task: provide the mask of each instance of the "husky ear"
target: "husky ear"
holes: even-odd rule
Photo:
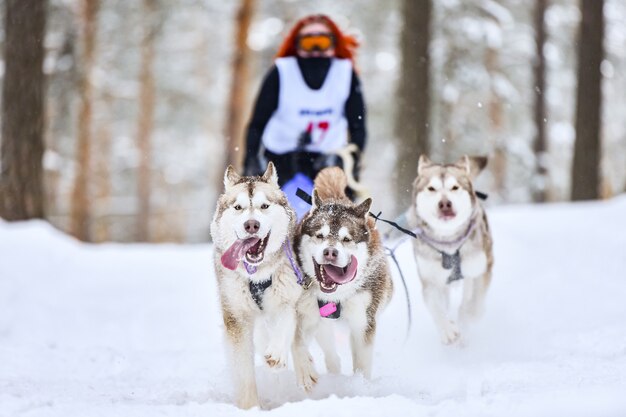
[[[368,198],[354,208],[355,209],[357,216],[366,218],[371,206],[372,200],[371,198]]]
[[[238,174],[236,172],[232,165],[229,165],[226,170],[224,176],[224,183],[225,189],[228,189],[236,184],[241,178],[242,177]]]
[[[315,189],[313,190],[312,201],[312,209],[316,208],[322,205],[322,200],[319,195],[318,191]]]
[[[427,156],[423,154],[419,156],[417,171],[418,177],[422,174],[424,169],[434,164],[432,162]]]
[[[262,177],[262,180],[270,184],[278,186],[278,178],[274,164],[270,161],[265,172]]]
[[[487,165],[488,158],[484,156],[471,156],[464,155],[454,164],[458,167],[465,170],[468,176],[473,179],[477,177]]]

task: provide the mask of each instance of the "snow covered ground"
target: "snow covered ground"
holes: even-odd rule
[[[626,416],[626,196],[609,201],[594,203],[499,207],[489,211],[495,242],[496,267],[485,316],[468,337],[466,347],[442,347],[423,304],[408,241],[399,251],[413,302],[413,327],[406,343],[407,308],[399,280],[392,303],[382,316],[375,352],[373,381],[350,375],[347,339],[338,333],[345,376],[322,376],[310,399],[297,389],[293,372],[272,373],[259,364],[257,368],[261,397],[267,411],[241,411],[232,405],[230,375],[224,360],[222,328],[212,268],[210,245],[84,245],[38,221],[13,224],[0,222],[0,416],[202,416],[206,417],[251,415],[284,416],[416,416]]]

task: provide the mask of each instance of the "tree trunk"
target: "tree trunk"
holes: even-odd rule
[[[604,0],[582,0],[582,18],[579,38],[578,67],[578,81],[576,119],[575,125],[576,131],[572,180],[572,200],[582,200],[595,199],[599,198],[600,146],[600,131],[602,108],[601,83],[602,79],[600,68],[603,57],[603,47],[604,29],[603,8]]]
[[[151,186],[151,136],[153,131],[155,99],[155,84],[153,70],[153,65],[155,54],[155,40],[159,25],[157,19],[156,9],[157,5],[155,0],[144,0],[143,5],[145,12],[144,23],[145,21],[144,33],[141,44],[140,92],[139,101],[139,108],[137,142],[140,158],[138,169],[138,205],[136,237],[138,241],[148,241],[149,237]]]
[[[534,71],[534,93],[535,97],[534,108],[534,119],[536,131],[535,133],[534,150],[537,162],[537,176],[538,184],[533,187],[533,197],[536,202],[545,202],[547,198],[547,172],[546,161],[547,145],[545,128],[547,123],[546,116],[545,92],[546,62],[543,51],[546,40],[545,13],[547,5],[547,0],[536,0],[534,14],[536,54],[533,67]]]
[[[51,153],[53,163],[47,165],[44,174],[44,183],[46,198],[46,217],[54,224],[58,224],[61,215],[69,221],[67,209],[68,199],[66,188],[63,181],[64,173],[64,162],[67,158],[66,137],[75,135],[73,127],[75,120],[73,114],[73,102],[77,94],[78,81],[77,60],[77,48],[78,36],[77,29],[78,19],[73,19],[65,30],[63,44],[59,52],[56,68],[47,77],[49,99],[45,99],[47,103],[45,112],[46,138],[45,142],[46,152]],[[60,66],[59,62],[71,62],[68,67]],[[64,229],[69,231],[69,224],[64,224]],[[50,90],[56,85],[56,92]]]
[[[93,240],[96,242],[104,242],[110,240],[110,217],[106,215],[109,211],[110,207],[111,185],[111,168],[112,136],[110,128],[112,122],[108,119],[104,119],[98,126],[96,136],[96,151],[94,155],[94,200],[98,208],[93,224]],[[103,109],[106,114],[113,114],[112,109],[113,105],[111,96],[107,95],[103,101]]]
[[[432,8],[432,0],[403,0],[403,7],[404,22],[401,37],[400,45],[402,56],[402,72],[398,88],[398,103],[395,128],[395,135],[398,141],[396,146],[398,158],[396,164],[396,202],[398,211],[402,211],[409,206],[411,195],[411,185],[417,171],[417,164],[420,154],[428,154],[430,150],[429,141],[430,107],[430,62],[429,49],[431,36],[430,32]]]
[[[505,120],[503,104],[503,100],[498,96],[492,82],[490,89],[488,105],[488,110],[490,126],[489,135],[493,150],[493,154],[490,159],[489,165],[494,178],[494,188],[497,194],[501,199],[506,201],[506,181],[507,167],[506,152],[502,137],[502,133]],[[498,50],[488,47],[485,53],[485,67],[490,76],[491,81],[495,79],[498,73],[501,73]]]
[[[43,72],[44,42],[47,7],[46,0],[5,0],[6,10],[4,50],[5,70],[2,97],[2,130],[0,188],[0,216],[7,220],[20,220],[44,217],[43,167],[42,162],[44,147],[44,76]]]
[[[227,141],[227,164],[233,165],[237,171],[241,170],[244,152],[244,121],[247,114],[247,104],[249,79],[248,70],[251,52],[247,45],[247,39],[254,10],[254,0],[242,0],[236,17],[235,51],[232,64],[232,71],[231,92],[229,100],[225,134]]]
[[[93,89],[91,78],[94,60],[97,29],[97,16],[99,5],[99,0],[83,0],[81,4],[81,21],[83,26],[82,65],[78,91],[80,100],[77,133],[77,152],[76,159],[77,165],[71,207],[71,217],[70,232],[77,238],[84,241],[90,241],[90,203],[89,188],[91,165],[92,119]]]

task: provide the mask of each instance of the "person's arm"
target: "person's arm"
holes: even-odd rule
[[[274,66],[267,74],[262,84],[261,88],[257,97],[251,118],[247,128],[246,141],[246,151],[244,167],[244,175],[258,175],[263,173],[263,169],[260,165],[258,156],[261,145],[261,141],[264,130],[270,118],[278,106],[279,86],[279,76],[278,69]]]
[[[365,104],[361,88],[361,84],[356,72],[353,71],[352,76],[350,91],[345,107],[345,113],[348,124],[348,128],[350,135],[350,142],[356,144],[360,151],[363,151],[366,143],[366,138],[367,134],[366,129],[366,113]]]

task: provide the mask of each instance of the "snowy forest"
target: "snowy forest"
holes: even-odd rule
[[[106,1],[94,0],[4,0],[2,28],[3,69],[2,164],[0,216],[6,219],[45,218],[58,228],[86,241],[202,242],[209,240],[208,226],[227,163],[240,169],[244,150],[244,133],[261,80],[269,69],[281,41],[295,20],[309,13],[326,13],[361,43],[356,59],[366,101],[368,135],[361,180],[374,198],[373,208],[391,218],[407,207],[419,153],[427,153],[434,161],[451,162],[464,153],[489,155],[488,174],[481,177],[479,188],[490,194],[488,205],[610,198],[626,189],[626,13],[626,3],[620,0],[469,0],[340,1],[178,0]]]
[[[626,0],[0,0],[1,88],[0,141],[0,417],[167,416],[248,416],[281,417],[343,416],[620,417],[626,416],[626,251]],[[219,233],[209,237],[213,214],[243,210],[238,200],[215,207],[220,194],[238,178],[227,166],[243,173],[247,131],[260,90],[283,42],[298,19],[323,12],[359,42],[354,66],[365,101],[367,134],[359,180],[372,198],[370,213],[382,213],[377,222],[370,219],[357,253],[346,266],[314,262],[308,274],[296,243],[309,239],[287,231],[289,223],[281,192],[272,208],[262,200],[255,203],[260,210],[280,208],[284,216],[274,221],[265,238],[237,239],[224,253]],[[464,196],[472,202],[472,219],[460,239],[436,243],[417,233],[394,240],[385,219],[397,219],[410,204],[421,153],[435,162],[454,163],[464,154],[489,156],[487,167],[470,186],[470,159],[463,159]],[[231,287],[236,305],[264,318],[257,327],[275,327],[288,336],[290,313],[327,323],[341,363],[331,367],[319,338],[310,344],[309,364],[319,373],[316,386],[303,391],[290,338],[286,336],[282,367],[278,371],[249,331],[233,329],[234,317],[220,296]],[[360,372],[348,318],[359,307],[369,327],[371,375]],[[441,324],[451,328],[472,292],[484,298],[484,314],[452,342],[441,339]],[[354,300],[321,300],[314,292],[328,266]],[[267,298],[286,290],[285,282],[311,301],[313,314],[306,315],[284,301],[275,315]],[[245,372],[258,388],[259,402],[240,406],[234,383]],[[228,361],[235,350],[227,341],[245,336],[246,361]],[[385,281],[394,288],[387,301],[367,289]],[[433,281],[424,281],[430,271],[440,271],[439,296],[433,301]],[[378,273],[351,281],[341,278],[356,269]],[[257,233],[260,223],[250,216],[238,224]],[[224,275],[225,260],[233,260],[241,275]],[[475,278],[486,279],[482,293],[471,289]],[[352,245],[342,226],[338,247]],[[432,257],[419,259],[418,248],[427,244]],[[279,232],[275,253],[262,258]],[[332,305],[337,310],[327,317],[321,310]],[[446,211],[442,198],[431,206]],[[261,277],[258,268],[277,268]],[[318,278],[302,282],[302,272]],[[274,182],[270,174],[254,181]]]

